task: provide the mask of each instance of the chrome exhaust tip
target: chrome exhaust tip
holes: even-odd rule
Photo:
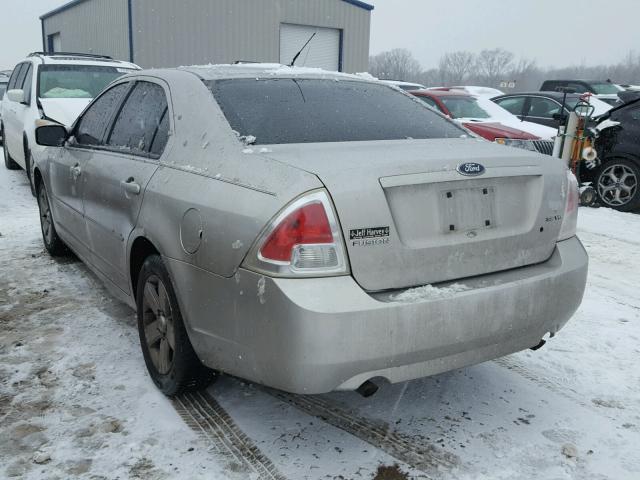
[[[536,346],[530,348],[530,350],[535,351],[539,350],[541,348],[546,344],[546,340],[542,339]]]
[[[369,380],[367,380],[358,387],[356,391],[364,398],[368,398],[372,396],[377,392],[379,388],[376,384]]]

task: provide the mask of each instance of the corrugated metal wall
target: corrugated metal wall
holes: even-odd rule
[[[310,25],[343,29],[343,70],[347,72],[362,72],[368,69],[370,22],[370,12],[340,0],[180,0],[133,0],[134,61],[144,67],[169,67],[183,65],[215,63],[228,63],[238,60],[270,62],[280,62],[279,30],[281,23]]]
[[[127,0],[90,0],[78,4],[43,20],[45,46],[48,35],[60,32],[62,50],[71,52],[103,54],[112,56],[117,59],[129,60],[128,10]]]

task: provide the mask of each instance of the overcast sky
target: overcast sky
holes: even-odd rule
[[[583,0],[574,2],[565,0],[370,0],[376,6],[372,18],[371,53],[402,47],[409,49],[425,68],[436,66],[440,55],[448,51],[462,50],[479,51],[484,48],[503,47],[518,55],[536,59],[541,66],[560,66],[583,63],[590,65],[604,63],[618,63],[630,49],[640,50],[640,0]],[[65,0],[0,0],[2,4],[0,19],[0,69],[11,68],[29,52],[42,49],[40,15],[65,3]]]

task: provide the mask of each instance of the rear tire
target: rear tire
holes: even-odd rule
[[[50,205],[46,189],[43,182],[39,182],[37,199],[40,213],[40,219],[43,242],[47,251],[48,251],[51,256],[56,257],[68,254],[68,249],[62,240],[58,236],[52,216]]]
[[[144,359],[149,373],[156,386],[167,396],[174,396],[184,392],[203,389],[210,384],[215,377],[215,373],[201,363],[190,342],[168,272],[160,256],[152,255],[145,260],[138,279],[136,300],[139,336]]]
[[[597,191],[600,203],[604,206],[624,212],[634,211],[640,207],[640,164],[633,161],[621,158],[614,158],[603,163],[596,174],[595,186]]]
[[[4,162],[5,166],[8,170],[16,170],[20,168],[20,167],[11,157],[9,153],[6,138],[4,131],[4,127],[2,125],[0,128],[2,130]]]

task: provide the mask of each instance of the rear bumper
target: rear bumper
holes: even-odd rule
[[[534,346],[548,333],[554,334],[561,329],[579,306],[584,292],[588,263],[587,255],[577,237],[559,243],[552,257],[545,263],[461,281],[469,290],[406,304],[393,301],[390,293],[367,295],[351,277],[315,279],[274,279],[241,270],[234,279],[224,279],[172,260],[166,260],[178,290],[182,311],[186,313],[192,343],[203,362],[212,367],[260,383],[291,392],[308,394],[354,389],[367,379],[378,377],[397,382],[432,375],[499,357]]]

